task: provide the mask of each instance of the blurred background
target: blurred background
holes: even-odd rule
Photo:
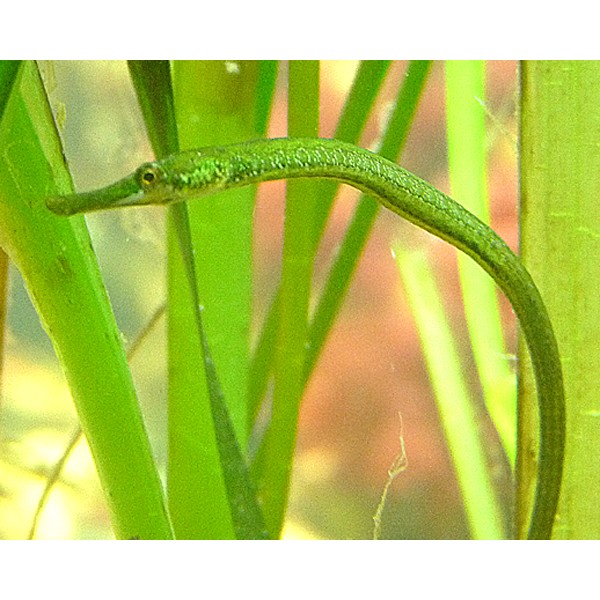
[[[458,288],[455,250],[393,215],[381,211],[340,314],[304,397],[285,538],[364,539],[373,537],[373,518],[392,464],[401,449],[401,425],[409,466],[392,483],[383,515],[381,538],[397,539],[468,538],[460,496],[439,423],[418,340],[390,248],[393,243],[424,250],[431,259],[462,354],[462,361],[489,445],[489,461],[508,512],[511,504],[511,476],[480,400]],[[15,268],[11,270],[6,360],[0,407],[0,538],[27,539],[46,480],[77,430],[77,420],[60,367]],[[77,191],[92,189],[121,177],[152,157],[125,61],[41,63]],[[161,208],[146,207],[87,216],[95,250],[125,343],[130,344],[165,300],[165,213]],[[488,67],[486,110],[489,116],[489,184],[493,227],[515,250],[517,246],[516,62],[490,61]],[[112,539],[107,510],[85,440],[77,443],[37,522],[36,539]],[[437,61],[433,67],[400,164],[448,193],[446,159],[443,63]],[[283,182],[262,184],[255,211],[254,330],[255,340],[278,283],[283,229]],[[132,361],[132,368],[153,448],[164,477],[166,461],[166,385],[165,318],[152,329]],[[331,138],[358,65],[355,61],[323,61],[321,68],[321,136]],[[314,289],[320,290],[359,195],[345,186],[339,195],[318,258]],[[375,149],[407,63],[395,61],[360,145]],[[269,131],[271,137],[286,135],[286,65],[282,62]],[[500,300],[510,349],[515,349],[516,325],[507,302]]]

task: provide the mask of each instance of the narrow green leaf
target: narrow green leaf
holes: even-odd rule
[[[600,295],[598,291],[600,284],[600,213],[598,206],[600,195],[600,147],[598,135],[600,131],[600,61],[524,61],[521,66],[521,143],[520,154],[521,194],[521,250],[523,258],[541,292],[549,312],[557,338],[562,362],[567,403],[566,461],[558,513],[552,536],[558,539],[600,539],[600,512],[597,507],[600,490],[600,388],[598,374],[600,370]],[[526,531],[538,464],[534,450],[539,436],[535,388],[527,352],[523,346],[519,353],[519,459],[517,463],[518,501],[517,524],[521,536]]]
[[[168,499],[172,522],[178,539],[230,538],[235,536],[215,429],[214,415],[210,405],[205,352],[206,342],[197,297],[195,266],[188,261],[193,254],[189,234],[189,218],[187,205],[179,205],[168,208],[168,269],[169,275],[168,324],[169,388],[168,428]],[[152,144],[158,156],[167,155],[177,150],[179,145],[170,66],[169,61],[129,61],[129,67]],[[200,372],[197,366],[203,363],[204,367]]]
[[[194,259],[191,252],[191,233],[187,211],[173,211],[172,215],[179,238],[184,264],[187,271],[195,317],[202,346],[202,354],[215,433],[222,471],[227,493],[232,524],[235,532],[236,539],[267,539],[267,534],[262,513],[257,500],[244,457],[240,449],[217,374],[203,326],[198,293],[195,283]]]
[[[35,539],[38,523],[52,491],[60,479],[72,452],[83,437],[83,432],[80,426],[76,428],[64,450],[62,455],[56,463],[48,476],[44,489],[38,501],[37,507],[33,517],[28,537],[28,539]],[[129,346],[127,350],[127,360],[130,365],[139,349],[156,325],[165,314],[166,306],[164,303],[153,314],[136,337]]]
[[[304,387],[304,366],[309,304],[312,276],[314,248],[313,220],[317,202],[318,182],[309,180],[287,181],[287,190],[278,332],[275,354],[274,388],[271,420],[254,466],[269,534],[274,538],[279,536],[285,513],[295,446],[298,414]],[[288,137],[317,137],[319,117],[319,61],[291,61],[289,65]]]
[[[379,204],[371,198],[362,196],[348,229],[327,281],[310,325],[308,341],[309,347],[305,369],[305,378],[309,378],[315,366],[325,341],[344,298],[356,266],[379,210]],[[394,111],[387,126],[379,154],[394,161],[401,152],[412,123],[430,65],[430,61],[411,61],[408,67],[404,83],[399,92]]]
[[[165,539],[173,537],[163,500],[162,487],[153,460],[118,331],[91,246],[83,217],[65,218],[53,216],[44,205],[48,194],[72,192],[72,186],[43,87],[34,65],[26,62],[6,108],[0,131],[0,146],[5,149],[0,158],[0,243],[22,274],[43,324],[53,343],[66,375],[96,466],[111,514],[115,535],[120,538]]]
[[[278,70],[278,61],[274,60],[259,60],[256,93],[255,126],[256,134],[262,137],[266,135],[270,115],[274,96]]]
[[[4,344],[6,325],[6,318],[7,306],[6,302],[8,282],[8,270],[9,264],[8,257],[4,251],[0,249],[0,383],[2,378],[4,359]],[[21,61],[2,60],[0,63],[0,124],[4,113],[5,107],[12,91],[13,85],[17,77]]]
[[[4,60],[0,60],[0,123],[2,120],[6,104],[11,93],[13,86],[18,74],[21,61]]]
[[[0,249],[0,383],[2,378],[4,359],[4,346],[6,323],[7,304],[6,303],[8,283],[8,270],[9,264],[8,257],[4,251]],[[0,63],[0,124],[4,113],[5,107],[12,90],[15,81],[17,77],[21,61],[2,60]]]
[[[345,103],[335,131],[334,138],[351,143],[358,143],[366,125],[368,119],[391,63],[391,61],[361,61],[354,81]],[[320,198],[315,210],[314,222],[315,240],[315,251],[324,231],[326,223],[332,208],[334,200],[340,184],[334,181],[321,181],[319,194]]]
[[[464,308],[472,346],[487,409],[498,432],[510,464],[514,467],[516,448],[516,392],[515,377],[507,360],[497,295],[494,283],[473,261],[461,253],[457,253]],[[487,188],[485,113],[482,104],[485,100],[485,65],[483,61],[446,61],[446,97],[448,156],[452,196],[486,223],[490,224],[489,203]]]
[[[396,260],[422,346],[440,417],[463,498],[470,530],[474,539],[504,539],[502,510],[497,500],[486,459],[485,449],[479,431],[478,422],[463,374],[460,360],[435,281],[435,276],[422,252],[406,251],[396,245],[395,250]]]
[[[214,433],[208,437],[215,436],[224,481],[227,492],[231,522],[237,539],[259,539],[264,536],[265,529],[243,456],[239,449],[205,333],[201,313],[188,211],[187,206],[183,204],[171,207],[170,216],[176,233],[191,296],[191,305],[201,349],[198,359],[204,366],[211,412],[214,423]],[[174,119],[175,115],[169,65],[163,61],[141,61],[133,64],[132,72],[144,113],[148,115],[149,131],[154,132],[151,136],[160,147],[170,152],[176,151],[177,130]],[[170,419],[170,431],[178,425],[178,421]],[[167,122],[171,127],[165,128]]]
[[[391,61],[362,61],[360,65],[337,126],[334,138],[353,143],[358,142],[387,72]],[[264,324],[250,365],[249,404],[251,423],[253,423],[265,393],[272,368],[279,316],[278,312],[280,297],[278,290]],[[321,237],[337,191],[340,185],[335,182],[323,181],[319,184],[319,201],[315,210],[313,223],[315,234],[314,239],[315,245],[313,253]]]
[[[207,358],[203,351],[205,343],[201,319],[198,313],[196,278],[189,276],[195,269],[183,255],[190,256],[190,240],[184,238],[189,230],[187,205],[169,207],[168,248],[169,294],[168,305],[169,406],[168,411],[168,499],[171,518],[178,539],[230,538],[235,536],[223,475],[206,380],[206,365],[200,372],[197,367]],[[175,115],[170,63],[166,61],[129,61],[128,65],[145,121],[149,137],[157,155],[162,156],[177,151],[179,144]]]
[[[219,412],[228,415],[235,434],[206,428],[219,397],[211,396],[211,389],[195,375],[204,347],[188,335],[197,325],[197,318],[181,300],[187,295],[185,277],[189,267],[179,260],[177,245],[182,227],[169,227],[169,417],[170,421],[169,484],[169,504],[178,536],[189,538],[227,538],[252,535],[238,522],[244,518],[244,509],[233,497],[248,478],[239,476],[244,463],[237,462],[237,472],[223,451],[237,452],[243,462],[247,440],[247,394],[252,258],[252,231],[255,188],[242,188],[211,198],[209,202],[192,202],[189,207],[189,221],[199,302],[202,307],[202,320],[227,407]],[[269,112],[265,102],[258,110],[257,92],[259,63],[251,61],[178,61],[173,64],[173,82],[180,146],[186,148],[224,144],[256,137],[255,121],[261,110]],[[257,512],[256,507],[247,507],[246,516],[251,519]],[[172,211],[170,223],[184,219]],[[263,534],[257,525],[254,536],[259,537]],[[251,495],[249,486],[245,491],[247,501]]]
[[[169,61],[151,61],[129,60],[128,65],[130,74],[137,96],[151,144],[158,159],[178,151],[177,125],[175,119],[175,114]]]

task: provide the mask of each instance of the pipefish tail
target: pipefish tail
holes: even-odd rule
[[[563,466],[565,438],[565,404],[561,365],[556,341],[548,314],[537,287],[520,260],[494,231],[456,202],[426,182],[387,159],[356,146],[335,140],[281,138],[180,152],[159,161],[144,164],[128,177],[100,190],[48,199],[47,206],[55,213],[65,215],[119,207],[180,202],[228,189],[272,180],[302,178],[319,178],[334,179],[367,193],[391,211],[446,241],[471,257],[490,275],[512,304],[529,349],[536,382],[539,416],[539,450],[536,492],[528,530],[528,539],[550,539],[559,498]]]

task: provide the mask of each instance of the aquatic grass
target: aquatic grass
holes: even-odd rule
[[[337,125],[334,138],[353,143],[357,143],[363,131],[389,68],[391,61],[361,61]],[[265,395],[269,378],[272,372],[273,358],[279,318],[279,306],[280,298],[278,290],[272,303],[251,359],[250,372],[249,402],[252,420],[255,419]],[[314,253],[321,238],[339,186],[336,182],[322,181],[317,184],[319,192],[319,201],[314,208],[312,223],[310,225],[314,232],[314,245],[311,251]],[[309,334],[306,364],[314,364],[316,355],[325,338],[339,307],[331,306],[324,313],[328,316],[320,319],[318,329],[322,338],[320,344],[313,332]],[[313,330],[315,321],[308,326]],[[308,372],[312,371],[312,367],[307,367]]]
[[[360,257],[379,211],[380,205],[374,200],[362,194],[331,269],[311,322],[309,333],[309,350],[306,362],[305,375],[307,381],[315,366],[326,339],[341,305]],[[391,160],[398,160],[412,124],[431,63],[430,61],[411,61],[408,66],[403,84],[399,90],[394,109],[384,132],[378,153]]]
[[[161,485],[151,451],[119,334],[100,275],[83,217],[60,219],[49,213],[45,206],[45,198],[52,193],[70,193],[72,186],[45,92],[35,64],[28,62],[23,65],[5,110],[0,129],[0,145],[7,150],[0,156],[0,243],[23,276],[39,315],[52,341],[63,368],[105,492],[115,535],[120,538],[166,539],[173,537]]]
[[[600,214],[598,210],[600,153],[598,134],[600,127],[600,61],[524,61],[521,66],[520,126],[521,218],[521,250],[525,264],[532,274],[547,305],[556,333],[561,354],[567,402],[566,458],[562,492],[553,536],[558,539],[598,539],[600,535],[600,513],[597,502],[600,470],[600,455],[598,374],[600,366],[600,297],[598,293],[598,257],[600,253]],[[538,426],[535,405],[535,388],[526,351],[519,349],[519,459],[517,463],[518,500],[517,507],[517,528],[522,535],[528,521],[535,478]]]
[[[516,386],[515,376],[506,357],[508,353],[504,341],[496,288],[492,280],[469,258],[459,253],[458,261],[464,309],[469,331],[469,336],[486,407],[498,433],[510,465],[514,469],[516,453]],[[487,141],[485,127],[485,65],[483,61],[447,61],[445,65],[447,138],[451,196],[457,198],[470,211],[490,225],[489,201],[487,187]]]
[[[258,456],[269,456],[268,471],[259,459],[251,466],[263,493],[271,537],[278,537],[285,511],[298,408],[314,366],[338,312],[378,209],[375,202],[361,201],[313,313],[309,314],[313,261],[338,186],[312,181],[313,199],[289,185],[283,283],[264,324],[255,352],[250,351],[249,328],[252,305],[252,216],[255,190],[247,189],[241,195],[190,204],[189,216],[182,211],[169,217],[168,311],[169,315],[169,457],[166,507],[120,343],[91,254],[76,264],[88,289],[59,286],[81,311],[88,310],[85,319],[68,318],[69,325],[83,331],[70,333],[72,347],[60,355],[67,370],[81,368],[77,377],[84,378],[83,359],[95,378],[93,393],[74,386],[74,398],[88,434],[103,485],[110,494],[115,490],[122,503],[109,498],[116,537],[205,538],[262,537],[256,518],[242,524],[231,481],[247,474],[249,439],[270,378],[275,376],[275,425],[267,428],[266,442]],[[150,138],[158,156],[181,147],[221,144],[265,135],[278,68],[277,61],[158,62],[130,61],[133,81],[144,71],[162,75],[150,85],[136,85]],[[28,158],[39,215],[26,215],[17,231],[52,232],[54,227],[76,230],[83,255],[90,250],[83,218],[50,220],[41,203],[54,185],[66,192],[70,185],[58,144],[51,142],[40,126],[41,120],[35,126],[10,124],[19,135],[28,134],[44,152]],[[335,136],[357,142],[389,68],[389,61],[362,62]],[[47,270],[49,256],[64,264],[56,245],[36,255],[35,243],[25,250],[27,239],[15,240],[6,217],[0,240],[25,276],[57,347],[62,348],[60,325],[49,319],[43,280],[33,272]],[[396,160],[414,116],[430,65],[429,61],[410,62],[379,152]],[[306,136],[317,112],[318,67],[312,62],[291,63],[290,133]],[[476,491],[465,499],[467,514],[473,514],[473,537],[501,537],[503,522],[497,508]],[[473,170],[459,167],[451,155],[453,185],[457,196],[469,177],[482,180],[481,129],[475,136],[476,156],[459,158]],[[215,405],[205,383],[206,347],[214,359],[214,381],[220,381],[225,402]],[[12,112],[47,117],[47,109],[31,101],[41,96],[29,86],[22,92],[27,94],[27,114],[22,103]],[[109,388],[117,391],[119,411],[111,411],[102,395]],[[0,169],[0,185],[9,186],[15,173],[6,166]],[[520,490],[529,488],[533,469],[519,471]],[[495,417],[510,458],[510,428],[502,429],[502,418]],[[460,131],[466,121],[450,116],[449,130]],[[126,445],[107,429],[132,432]],[[530,442],[537,433],[534,423],[524,422]],[[478,94],[469,85],[448,94]],[[249,486],[242,486],[242,503],[252,500]],[[24,257],[30,251],[38,263],[30,270]],[[457,409],[440,408],[456,420],[461,418]],[[468,418],[469,436],[476,435],[478,425]],[[490,492],[489,466],[481,489]],[[203,323],[205,347],[198,333],[199,314]],[[75,360],[75,347],[79,352],[80,367],[68,366]],[[425,275],[418,275],[415,284],[428,285]],[[493,383],[483,385],[491,394],[498,393]],[[124,468],[137,470],[133,477],[124,477]],[[14,190],[6,188],[2,197],[14,197]],[[299,216],[301,200],[306,200],[304,216]],[[228,458],[222,453],[224,446],[233,449]],[[460,67],[449,64],[448,77]],[[427,345],[436,344],[435,330]],[[140,495],[125,497],[134,488]],[[303,98],[300,90],[314,90]],[[56,165],[48,175],[46,165]],[[482,120],[480,108],[474,120]]]
[[[8,290],[9,260],[5,251],[0,248],[0,382],[2,379],[2,374],[4,362],[4,354],[7,320],[7,300]],[[5,108],[11,93],[19,71],[22,61],[2,60],[0,63],[0,124],[4,114]]]
[[[181,538],[196,538],[199,534],[198,529],[207,521],[196,516],[201,503],[198,496],[214,505],[214,499],[206,492],[206,482],[198,466],[198,457],[194,454],[185,456],[179,441],[186,438],[194,440],[202,447],[212,447],[213,470],[222,482],[223,509],[215,514],[223,516],[224,527],[231,525],[233,536],[239,539],[258,539],[264,536],[265,526],[250,479],[244,455],[234,429],[233,412],[227,405],[212,350],[205,328],[199,287],[202,283],[204,293],[206,278],[199,280],[196,264],[190,214],[187,204],[183,203],[169,208],[169,223],[179,251],[185,277],[178,279],[177,298],[180,308],[188,308],[197,336],[185,336],[196,341],[199,351],[186,358],[203,367],[205,377],[200,379],[203,388],[186,389],[184,394],[176,395],[170,388],[169,438],[171,442],[169,481],[184,479],[184,510],[177,510],[180,488],[174,485],[169,486],[169,504],[177,535]],[[163,61],[147,61],[132,64],[132,76],[156,153],[160,157],[176,151],[180,146],[176,120],[182,112],[193,110],[198,99],[195,94],[179,93],[182,99],[178,114],[174,101],[169,62]],[[190,430],[190,415],[201,413],[205,414],[204,435],[193,434]],[[196,75],[197,64],[192,63],[192,76]],[[185,87],[187,72],[178,86]],[[243,423],[237,429],[244,434],[245,428]],[[236,413],[243,416],[247,413],[243,408]],[[182,470],[186,477],[176,479]],[[216,519],[209,525],[213,527],[220,521]],[[199,462],[206,468],[207,460]],[[222,304],[227,305],[221,293]],[[190,493],[196,487],[198,494]],[[183,444],[183,450],[191,446]],[[187,527],[181,525],[183,518]],[[218,494],[221,489],[212,490]]]
[[[318,182],[311,180],[287,181],[281,287],[278,308],[278,319],[274,361],[274,390],[269,424],[256,461],[254,472],[263,504],[267,526],[271,537],[279,537],[286,509],[296,440],[297,422],[304,389],[304,367],[308,321],[308,315],[313,269],[314,243],[314,215],[318,201]],[[319,61],[290,61],[288,75],[288,137],[319,137]]]
[[[436,275],[424,252],[403,250],[397,242],[393,251],[422,347],[440,419],[463,500],[470,532],[473,539],[501,539],[505,537],[503,512],[495,491],[489,468],[481,425],[465,375],[463,366],[436,282]]]

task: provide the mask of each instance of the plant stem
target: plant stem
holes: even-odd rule
[[[441,301],[441,297],[436,285],[435,276],[423,253],[416,251],[405,251],[395,248],[396,260],[419,335],[438,410],[463,499],[468,523],[473,539],[504,539],[502,511],[496,498],[487,463],[485,450],[479,432],[478,421],[463,373],[455,343]]]
[[[344,298],[356,266],[369,236],[379,210],[379,204],[369,196],[362,195],[347,231],[310,324],[309,335],[309,346],[305,368],[305,376],[307,381],[316,364],[323,346]],[[397,160],[402,150],[412,123],[430,66],[430,61],[411,61],[408,67],[405,79],[399,91],[394,111],[391,117],[384,135],[381,147],[378,153],[391,160]]]
[[[178,537],[186,539],[224,539],[236,537],[227,497],[227,478],[218,448],[219,436],[214,427],[209,388],[198,372],[203,346],[189,331],[196,331],[197,321],[189,304],[184,264],[179,253],[175,222],[183,223],[180,216],[171,213],[169,233],[169,504]],[[245,449],[248,429],[246,400],[251,300],[252,222],[255,188],[246,188],[222,194],[210,203],[194,203],[189,206],[189,225],[194,248],[194,267],[207,340],[240,449]],[[253,61],[175,61],[172,70],[180,148],[224,144],[256,137],[254,120],[258,118],[256,92],[259,64]],[[261,111],[267,110],[263,101]]]
[[[472,348],[487,409],[497,430],[510,465],[514,468],[516,448],[516,395],[515,378],[507,360],[495,284],[470,260],[459,252],[458,261],[464,308]],[[485,100],[485,65],[483,61],[446,61],[446,96],[448,155],[452,196],[483,221],[490,224],[490,216],[487,184],[485,114],[482,104]]]
[[[296,438],[297,423],[300,404],[304,389],[304,364],[306,352],[308,313],[314,254],[313,216],[316,209],[318,181],[287,181],[286,208],[278,333],[275,355],[274,393],[271,420],[261,452],[264,459],[257,462],[259,489],[262,497],[267,528],[271,537],[279,537],[286,509]],[[291,61],[289,74],[288,137],[318,137],[319,101],[319,61]]]
[[[354,82],[347,98],[333,138],[357,144],[366,124],[391,61],[362,61],[358,69]],[[272,368],[279,316],[280,290],[278,290],[265,320],[250,366],[249,409],[253,423],[266,391]],[[314,232],[314,245],[312,252],[316,252],[318,243],[321,238],[339,186],[338,182],[320,181],[318,185],[319,201],[315,207],[311,226]],[[336,314],[339,304],[330,304],[330,310],[324,316],[319,333],[323,338],[323,342]],[[318,341],[313,335],[309,334],[309,347],[306,361],[314,365],[320,349]],[[336,297],[344,294],[335,289]],[[313,367],[306,369],[309,374]],[[315,340],[318,347],[315,352]]]
[[[6,109],[0,134],[0,145],[6,149],[0,160],[0,242],[22,274],[37,310],[59,356],[106,495],[115,534],[117,538],[167,539],[173,536],[165,508],[161,483],[154,463],[120,337],[100,275],[83,218],[59,219],[46,210],[44,202],[49,193],[69,193],[72,188],[44,90],[34,65],[28,62],[22,70],[19,89],[15,88]]]
[[[557,337],[563,366],[567,401],[567,457],[558,516],[552,537],[571,539],[598,539],[600,535],[600,513],[598,506],[600,463],[600,436],[598,430],[600,403],[598,376],[600,369],[600,347],[597,340],[600,327],[600,274],[598,259],[600,255],[600,213],[597,206],[600,193],[600,145],[597,140],[600,129],[600,63],[596,61],[524,61],[521,70],[522,101],[521,110],[521,246],[523,259],[540,289],[550,313]],[[538,429],[535,406],[535,390],[526,353],[520,354],[518,496],[518,528],[522,535],[527,520],[535,478],[536,463],[534,450]]]

